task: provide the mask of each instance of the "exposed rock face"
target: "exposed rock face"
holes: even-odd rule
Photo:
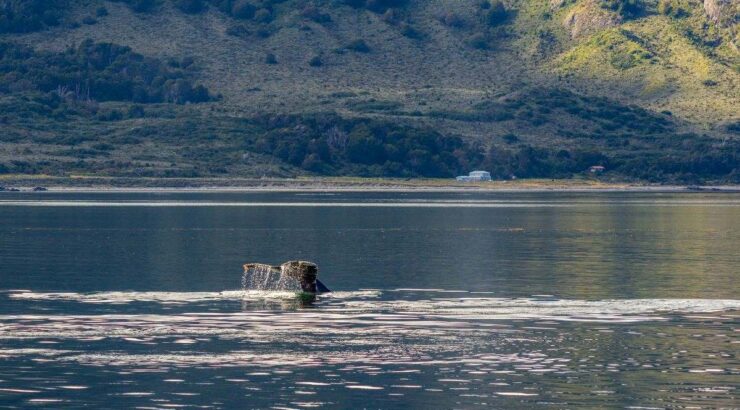
[[[709,19],[720,25],[728,26],[737,24],[737,20],[740,15],[740,1],[736,0],[704,0],[704,9]]]
[[[551,0],[549,1],[550,5],[550,9],[552,10],[555,10],[560,8],[565,4],[566,0]]]
[[[606,10],[601,7],[593,0],[588,0],[582,4],[575,7],[566,17],[563,23],[570,32],[571,38],[576,38],[602,30],[602,29],[616,26],[622,22],[622,17],[613,12]]]

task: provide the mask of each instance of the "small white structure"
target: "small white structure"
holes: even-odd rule
[[[490,181],[492,180],[490,172],[485,171],[472,171],[466,176],[459,176],[455,179],[458,181],[467,182],[471,182]]]
[[[606,167],[598,165],[596,166],[592,166],[589,168],[589,172],[593,174],[599,174],[604,172]]]

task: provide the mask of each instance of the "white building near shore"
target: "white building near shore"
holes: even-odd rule
[[[458,181],[467,182],[473,182],[490,181],[492,180],[490,172],[485,171],[472,171],[466,176],[459,176],[455,179]]]

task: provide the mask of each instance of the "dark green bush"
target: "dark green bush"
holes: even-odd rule
[[[267,131],[258,133],[260,137],[247,144],[257,152],[276,156],[291,164],[310,171],[333,175],[349,174],[371,176],[414,176],[451,177],[462,170],[461,159],[475,156],[459,137],[447,137],[432,130],[407,128],[392,124],[364,119],[347,119],[333,115],[301,117],[265,117],[260,121]]]
[[[320,8],[315,5],[310,4],[303,7],[301,14],[302,16],[315,22],[322,24],[331,22],[332,20],[331,16],[327,13],[323,12]]]
[[[50,26],[55,26],[59,24],[62,16],[62,11],[63,2],[60,0],[5,0],[0,5],[0,33],[20,33],[37,31]]]
[[[400,26],[400,33],[405,37],[416,40],[420,40],[424,38],[424,34],[412,25],[408,23],[402,23]]]
[[[240,38],[245,39],[249,38],[253,33],[246,26],[242,24],[235,24],[228,27],[226,31],[226,34],[236,37]]]
[[[439,21],[443,24],[449,27],[456,28],[462,28],[465,24],[464,19],[457,14],[451,11],[447,11],[439,17]]]
[[[352,7],[359,8],[365,8],[374,12],[379,13],[383,13],[392,8],[397,8],[404,7],[408,2],[408,0],[343,0],[344,3]]]
[[[352,41],[344,47],[346,48],[346,49],[357,52],[362,53],[366,53],[370,52],[370,48],[366,42],[362,39],[357,39]]]
[[[149,12],[153,11],[160,2],[157,0],[110,0],[113,1],[124,3],[132,10],[136,12],[142,13]]]
[[[644,11],[644,5],[641,0],[599,0],[601,7],[614,11],[626,18],[633,18],[641,15]]]
[[[309,61],[309,65],[312,67],[319,67],[323,65],[323,61],[320,55],[314,55]]]
[[[53,94],[64,100],[128,101],[145,103],[164,102],[184,103],[189,102],[194,103],[208,101],[210,97],[207,89],[202,86],[193,84],[188,71],[165,64],[157,59],[149,58],[133,52],[130,48],[108,43],[96,43],[88,39],[75,48],[71,48],[62,53],[38,52],[25,46],[11,43],[0,43],[0,90],[8,90],[15,89],[19,83],[26,84],[29,89]]]
[[[486,10],[485,15],[485,22],[490,26],[496,26],[506,22],[508,15],[507,11],[503,3],[499,0],[492,0],[490,3],[490,7]]]
[[[202,12],[205,8],[205,4],[203,0],[173,0],[176,7],[182,11],[189,14],[196,14]]]
[[[257,9],[254,4],[253,4],[247,0],[238,0],[233,3],[230,11],[232,16],[241,19],[252,19],[255,15]]]
[[[255,12],[253,19],[258,22],[261,23],[268,23],[272,21],[273,17],[272,13],[267,9],[265,8],[261,8]]]
[[[481,50],[489,49],[489,41],[486,35],[480,33],[476,33],[471,36],[468,40],[468,44],[473,48]]]

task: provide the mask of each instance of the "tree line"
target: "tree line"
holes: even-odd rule
[[[181,104],[209,101],[212,97],[206,87],[194,83],[191,75],[193,60],[188,58],[166,62],[133,52],[129,47],[108,43],[97,43],[87,40],[62,52],[37,51],[27,46],[11,42],[0,42],[0,92],[33,92],[54,93],[67,100],[126,101],[140,103],[160,103],[165,102]]]

